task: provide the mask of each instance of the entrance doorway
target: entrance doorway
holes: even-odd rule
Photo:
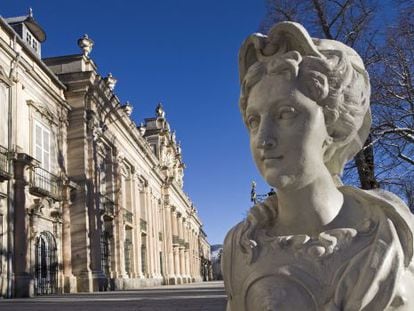
[[[35,285],[36,283],[35,291],[37,295],[44,295],[53,294],[57,293],[58,284],[57,283],[57,275],[58,271],[57,252],[56,241],[52,233],[45,231],[39,235],[36,241],[36,265],[35,274],[36,280]]]

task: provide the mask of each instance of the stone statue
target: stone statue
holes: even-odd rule
[[[368,135],[371,122],[369,78],[361,59],[353,49],[337,41],[311,38],[301,25],[289,21],[274,25],[267,36],[253,33],[242,45],[239,58],[241,88],[240,105],[242,116],[249,133],[251,152],[262,177],[278,192],[252,207],[246,219],[234,227],[225,239],[222,265],[228,301],[227,311],[298,310],[356,310],[414,310],[413,217],[406,205],[392,193],[380,190],[366,191],[342,185],[340,179],[344,165],[361,149]]]

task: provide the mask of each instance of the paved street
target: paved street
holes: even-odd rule
[[[91,294],[76,294],[53,296],[46,296],[26,299],[0,300],[0,311],[66,311],[70,310],[83,311],[163,311],[169,310],[198,311],[225,311],[226,298],[222,282],[209,282],[207,283],[201,283],[185,285],[167,286],[152,288],[145,288],[137,290],[110,292],[103,292]]]

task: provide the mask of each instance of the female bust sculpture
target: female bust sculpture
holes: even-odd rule
[[[274,26],[266,37],[255,33],[245,41],[240,49],[239,62],[241,87],[240,110],[249,133],[252,156],[261,174],[269,184],[277,189],[277,193],[251,209],[246,219],[231,230],[225,239],[222,265],[228,301],[227,311],[296,310],[414,310],[414,296],[406,291],[414,289],[413,240],[413,217],[404,203],[393,194],[383,191],[366,191],[341,185],[339,177],[345,164],[361,149],[369,131],[371,120],[369,105],[370,89],[369,78],[362,61],[354,50],[337,41],[310,38],[309,34],[300,24],[284,22]]]

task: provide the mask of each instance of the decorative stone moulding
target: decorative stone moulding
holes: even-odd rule
[[[227,311],[296,310],[350,311],[363,310],[414,310],[414,296],[411,292],[414,287],[413,240],[414,218],[405,203],[392,193],[379,189],[367,191],[342,185],[340,178],[344,166],[362,147],[369,133],[371,123],[369,78],[361,58],[353,49],[337,41],[311,38],[305,29],[297,23],[284,22],[275,25],[267,35],[255,34],[248,37],[240,49],[239,60],[241,91],[239,104],[243,120],[249,132],[251,153],[260,173],[271,186],[277,189],[276,193],[251,208],[246,219],[232,228],[225,239],[222,263],[225,286],[228,297]]]

